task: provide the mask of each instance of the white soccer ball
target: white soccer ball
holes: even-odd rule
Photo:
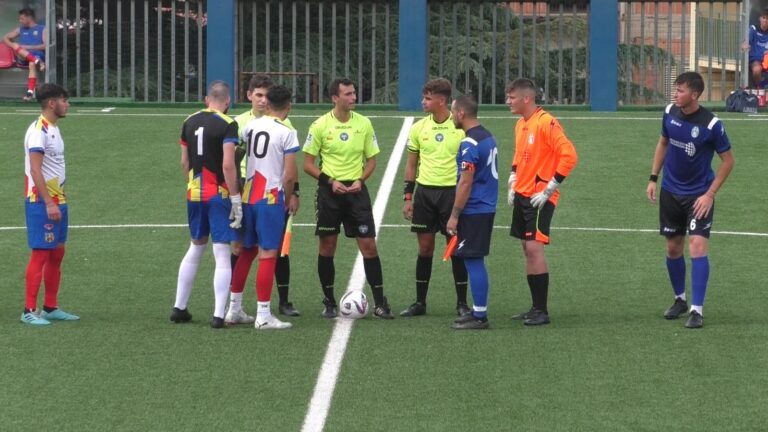
[[[350,319],[357,319],[364,318],[368,311],[368,301],[366,296],[362,290],[353,290],[348,292],[341,298],[340,307],[340,313],[342,317]]]

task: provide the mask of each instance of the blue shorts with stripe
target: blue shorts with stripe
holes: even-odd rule
[[[251,248],[255,246],[265,250],[276,250],[280,248],[282,236],[286,221],[286,213],[283,204],[274,205],[258,204],[253,205],[247,204],[243,204],[243,246],[247,248]]]
[[[210,235],[213,243],[227,243],[238,239],[236,231],[229,226],[230,222],[229,217],[231,209],[231,204],[229,200],[216,196],[207,202],[187,201],[188,217],[188,221],[191,238],[195,240],[206,238]]]
[[[52,221],[48,217],[45,203],[41,201],[32,203],[27,201],[25,204],[25,209],[28,243],[30,249],[53,249],[66,242],[68,230],[68,208],[66,204],[60,204],[59,209],[61,213],[61,219],[57,222]]]

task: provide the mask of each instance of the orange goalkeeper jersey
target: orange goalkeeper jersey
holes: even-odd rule
[[[516,192],[527,197],[546,188],[547,184],[556,174],[561,180],[568,175],[577,162],[577,155],[574,146],[566,136],[559,122],[550,114],[539,107],[529,119],[519,118],[515,128],[515,151],[512,165],[518,177],[514,187]],[[556,206],[559,196],[559,191],[555,191],[550,200]]]

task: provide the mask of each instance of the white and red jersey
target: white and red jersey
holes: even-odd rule
[[[64,143],[58,127],[41,116],[30,125],[25,135],[25,199],[31,202],[37,202],[41,200],[31,175],[30,153],[35,152],[43,154],[42,173],[47,186],[48,193],[56,203],[61,204],[67,203],[64,188],[66,176],[64,153]]]
[[[265,115],[248,122],[241,132],[241,139],[246,145],[246,155],[245,184],[243,192],[243,202],[250,204],[266,204],[271,205],[284,203],[283,182],[283,177],[285,165],[284,159],[286,154],[294,153],[300,150],[296,130],[275,117]]]

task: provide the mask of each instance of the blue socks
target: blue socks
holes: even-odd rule
[[[692,266],[692,300],[691,304],[694,306],[703,306],[706,293],[709,274],[709,265],[708,256],[696,258],[691,258]]]
[[[475,318],[482,319],[487,319],[487,305],[489,286],[488,275],[483,258],[464,258],[464,263],[468,273],[473,300],[473,314]]]
[[[686,266],[684,256],[680,256],[678,259],[674,259],[667,257],[666,262],[670,280],[675,294],[677,296],[681,296],[685,294]]]

